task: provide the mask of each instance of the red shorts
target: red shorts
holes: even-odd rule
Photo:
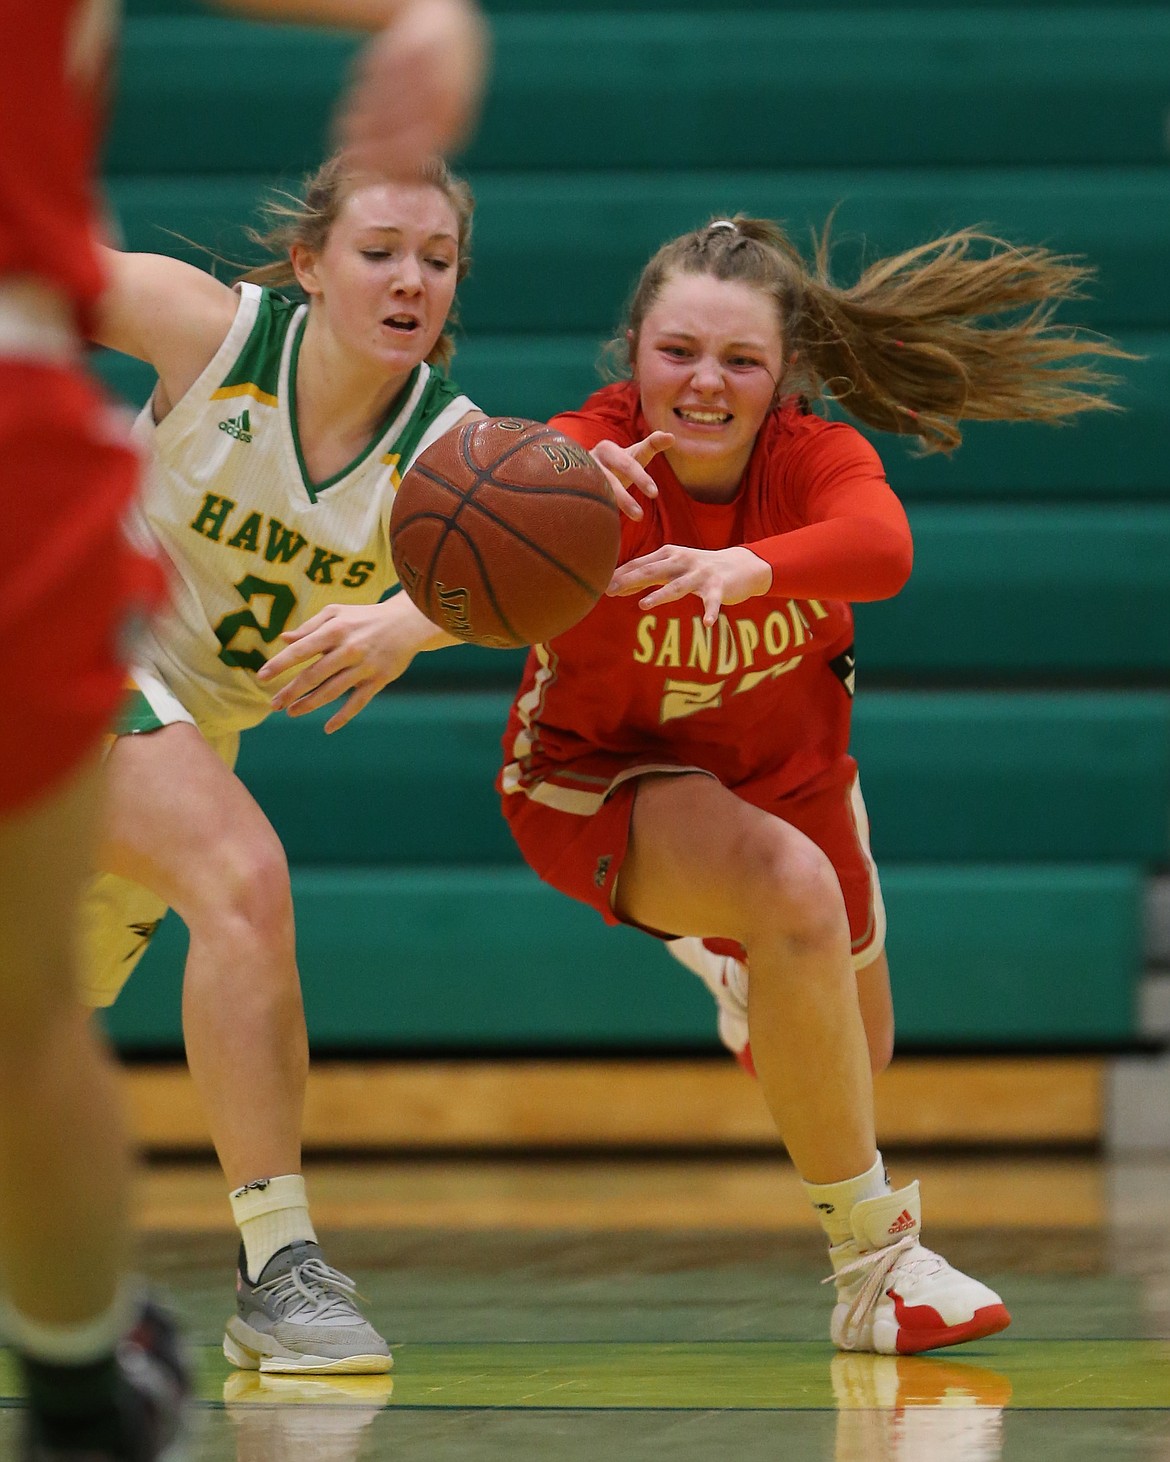
[[[105,732],[124,692],[124,641],[133,624],[161,600],[164,579],[159,564],[135,551],[124,534],[124,517],[139,483],[140,456],[97,386],[79,370],[57,365],[0,359],[0,510],[3,514],[3,566],[0,570],[0,684],[4,692],[0,717],[0,813],[10,813],[41,796],[79,764]]]
[[[612,894],[626,851],[638,775],[632,768],[594,812],[585,815],[554,808],[519,791],[502,796],[503,812],[525,859],[542,880],[570,896],[595,908],[609,924],[622,923],[611,907]],[[860,794],[855,761],[847,757],[810,791],[777,798],[766,784],[737,786],[735,794],[800,830],[826,854],[838,876],[849,919],[854,967],[860,969],[878,957],[884,948],[885,918],[877,872],[869,847],[868,821]],[[732,940],[710,938],[703,942],[716,952],[745,958],[743,948]],[[675,937],[670,931],[650,931],[667,938]]]

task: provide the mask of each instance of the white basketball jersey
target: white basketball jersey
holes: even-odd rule
[[[416,455],[476,407],[439,372],[421,363],[395,402],[382,432],[350,466],[321,484],[309,482],[297,432],[295,394],[297,359],[308,311],[270,291],[245,283],[232,329],[201,376],[157,427],[148,403],[134,427],[154,458],[142,510],[143,527],[161,546],[173,569],[172,604],[147,637],[143,662],[157,673],[201,726],[211,733],[245,729],[265,717],[279,682],[259,685],[254,673],[283,646],[279,636],[331,603],[375,603],[397,581],[389,553],[388,523],[395,490]]]

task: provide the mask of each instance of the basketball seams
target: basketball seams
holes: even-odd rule
[[[481,581],[487,598],[501,625],[505,628],[517,647],[524,643],[523,637],[516,631],[501,608],[492,585],[483,556],[478,546],[466,531],[451,523],[448,532],[454,532],[462,541],[470,553],[479,571]],[[448,534],[444,534],[443,543],[447,541]],[[432,583],[438,583],[432,578]]]
[[[467,504],[476,510],[487,520],[525,546],[535,555],[554,567],[578,587],[591,596],[596,596],[603,592],[605,585],[600,591],[595,585],[591,584],[541,545],[530,538],[522,531],[481,503]],[[456,525],[452,521],[451,528]]]
[[[618,515],[617,503],[611,492],[604,496],[588,492],[583,489],[543,484],[518,484],[501,481],[493,475],[501,466],[524,449],[550,439],[556,440],[564,435],[555,429],[541,424],[537,430],[526,429],[511,446],[498,454],[486,468],[479,465],[469,454],[470,439],[481,422],[467,424],[460,436],[459,447],[464,463],[475,479],[463,496],[465,501],[470,501],[480,486],[489,484],[502,490],[520,492],[535,492],[547,497],[565,496],[580,500],[596,501]]]
[[[436,485],[440,485],[451,491],[458,500],[458,506],[448,519],[429,510],[423,515],[429,517],[438,516],[445,526],[428,569],[428,580],[433,576],[436,558],[449,533],[458,526],[458,518],[465,508],[477,510],[486,519],[521,543],[534,554],[555,568],[586,593],[596,596],[600,591],[550,552],[488,506],[473,497],[479,487],[486,485],[502,486],[491,479],[491,471],[469,467],[476,472],[476,479],[465,491],[417,463],[412,470]],[[608,506],[605,500],[586,493],[573,493],[574,499],[598,503],[599,508]],[[399,529],[403,529],[419,515],[415,514],[401,520]],[[465,433],[474,428],[464,428]],[[545,490],[544,496],[552,495]],[[498,458],[492,465],[498,465]]]
[[[550,486],[537,483],[521,484],[500,481],[492,475],[493,469],[499,465],[497,460],[489,469],[476,469],[476,480],[464,490],[425,466],[417,465],[411,470],[433,484],[448,489],[459,501],[461,507],[465,505],[480,506],[472,500],[476,491],[481,486],[489,485],[506,492],[529,493],[544,498],[566,497],[577,501],[592,502],[618,516],[619,511],[612,495],[607,497],[569,486]]]
[[[568,447],[561,433],[546,424],[507,419],[469,423],[450,436],[432,468],[423,458],[439,449],[437,443],[413,463],[408,478],[417,479],[417,493],[433,501],[402,513],[407,501],[397,493],[390,525],[393,555],[399,561],[395,542],[400,540],[412,597],[436,624],[446,623],[445,606],[467,632],[448,626],[452,634],[471,643],[502,643],[506,633],[517,645],[548,638],[576,620],[606,589],[612,550],[607,546],[610,533],[620,532],[620,511],[600,471]],[[518,475],[531,481],[502,481],[499,475],[515,457],[528,453]],[[484,453],[491,461],[481,467],[472,454],[473,438],[482,431]],[[426,559],[422,569],[411,569],[409,539]],[[445,605],[446,595],[456,591],[469,600],[465,609]],[[513,439],[496,451],[502,422]],[[499,636],[489,634],[480,612],[499,626]],[[561,486],[547,481],[554,473],[571,478]],[[586,571],[606,581],[596,586],[583,576]],[[576,593],[588,601],[578,612],[573,606]],[[587,504],[606,509],[599,520]],[[519,633],[509,617],[519,610]],[[493,574],[503,571],[505,580],[495,585]],[[522,574],[528,575],[529,589],[521,590]],[[533,501],[531,523],[526,499]]]

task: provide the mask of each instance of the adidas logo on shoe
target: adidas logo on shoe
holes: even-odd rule
[[[914,1231],[916,1227],[916,1220],[905,1207],[886,1231],[890,1237]]]
[[[253,439],[250,422],[249,410],[245,409],[238,417],[230,417],[218,423],[219,429],[235,439],[243,443],[250,443]]]

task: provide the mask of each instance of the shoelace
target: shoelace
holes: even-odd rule
[[[916,1235],[908,1235],[891,1245],[863,1255],[822,1280],[823,1284],[835,1283],[847,1276],[868,1271],[856,1294],[852,1298],[845,1316],[845,1329],[852,1329],[856,1323],[876,1302],[894,1268],[901,1267],[905,1273],[925,1276],[937,1272],[943,1268],[945,1261],[932,1251],[920,1246]],[[902,1256],[914,1246],[921,1247],[921,1254],[905,1262]]]
[[[334,1269],[322,1260],[310,1259],[256,1288],[283,1304],[289,1305],[285,1318],[294,1319],[309,1311],[315,1320],[353,1320],[356,1308],[357,1285],[350,1277]]]

